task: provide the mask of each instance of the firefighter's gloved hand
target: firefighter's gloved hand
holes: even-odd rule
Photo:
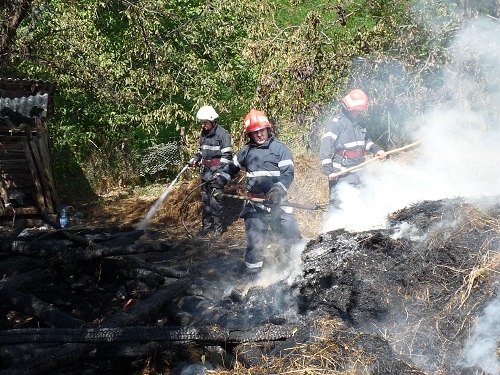
[[[219,201],[223,199],[223,195],[225,192],[223,187],[227,184],[227,180],[223,177],[219,175],[210,183],[209,187],[210,187],[212,194],[212,195],[215,199]]]
[[[223,189],[224,187],[227,183],[227,179],[222,176],[218,174],[214,176],[214,177],[210,183],[209,187],[212,189]]]
[[[212,189],[212,195],[217,201],[221,201],[223,199],[224,189],[219,189],[216,188]]]
[[[265,201],[265,203],[273,204],[281,202],[281,198],[285,197],[286,193],[286,191],[284,187],[280,184],[275,184],[270,190],[267,197]]]
[[[199,163],[198,160],[197,161],[194,157],[190,159],[188,163],[189,166],[192,167],[196,167],[198,164]]]

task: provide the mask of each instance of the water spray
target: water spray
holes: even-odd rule
[[[147,214],[137,227],[137,230],[144,230],[148,224],[155,214],[160,205],[162,204],[179,178],[190,166],[190,164],[186,164],[180,172],[170,184],[166,190],[162,194],[155,203],[150,209]]]

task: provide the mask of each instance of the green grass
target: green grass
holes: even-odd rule
[[[326,2],[323,0],[294,1],[286,0],[273,1],[276,12],[276,23],[281,28],[292,26],[296,26],[302,24],[307,16],[312,11],[316,11],[320,13],[323,21],[326,23],[337,22],[337,13],[335,7],[335,5],[330,2]]]

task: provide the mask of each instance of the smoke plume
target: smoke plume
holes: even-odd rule
[[[500,338],[500,327],[499,323],[500,311],[500,294],[495,299],[490,302],[485,309],[483,314],[479,319],[478,323],[474,330],[472,335],[465,344],[463,365],[467,367],[477,366],[484,370],[488,374],[500,374],[500,361],[497,354],[497,350]]]
[[[500,154],[499,150],[500,138],[500,37],[500,21],[484,17],[470,22],[458,31],[449,49],[452,63],[445,67],[441,86],[433,88],[440,97],[449,99],[432,107],[417,119],[408,119],[405,125],[406,131],[413,136],[413,141],[420,141],[417,147],[407,152],[411,157],[393,157],[385,161],[374,161],[366,165],[361,172],[363,184],[360,188],[339,184],[338,188],[342,199],[341,210],[330,214],[324,224],[323,232],[341,228],[359,231],[385,227],[388,215],[419,201],[461,197],[468,198],[483,198],[500,196]],[[475,366],[490,374],[500,374],[500,365],[497,353],[500,335],[500,298],[497,298],[488,305],[474,330],[462,353],[464,367]],[[404,227],[406,234],[411,233],[411,228]]]
[[[363,184],[360,188],[339,184],[338,188],[342,199],[341,211],[332,213],[325,222],[323,232],[343,227],[350,230],[365,230],[385,226],[385,219],[388,214],[419,201],[458,197],[477,197],[498,195],[500,191],[500,172],[498,174],[500,134],[497,114],[500,114],[500,40],[496,37],[500,31],[500,22],[487,18],[480,18],[461,29],[450,48],[453,63],[444,70],[443,85],[434,89],[442,93],[441,97],[450,98],[446,102],[429,110],[417,119],[408,119],[405,125],[406,132],[414,137],[413,141],[421,141],[414,149],[410,149],[411,161],[407,157],[399,158],[397,153],[385,161],[375,161],[366,165],[361,172]],[[463,73],[464,65],[475,70],[475,78]]]

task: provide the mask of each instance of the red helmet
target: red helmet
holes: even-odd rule
[[[249,113],[246,115],[244,123],[245,125],[245,133],[248,134],[255,131],[265,128],[271,129],[271,125],[266,115],[261,111],[256,110],[252,108]]]
[[[368,96],[363,90],[359,89],[355,89],[351,91],[347,95],[341,99],[344,104],[348,110],[366,110],[368,106]]]

